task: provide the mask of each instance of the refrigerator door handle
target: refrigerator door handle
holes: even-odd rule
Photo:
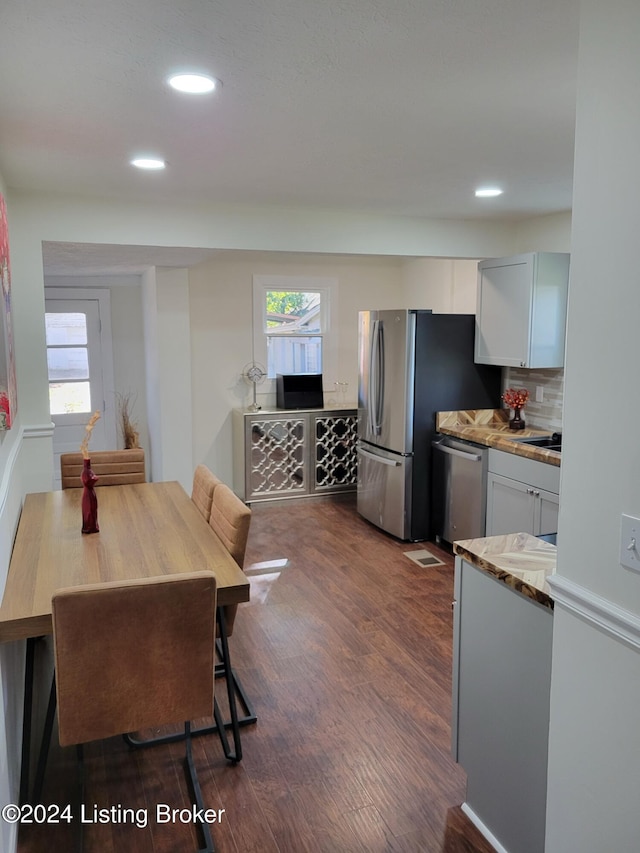
[[[380,456],[361,447],[357,447],[357,454],[371,459],[384,465],[391,467],[399,467],[401,463],[399,461],[385,457]]]
[[[368,393],[367,408],[367,412],[370,434],[375,435],[374,417],[373,413],[376,406],[375,399],[375,393],[376,381],[375,372],[377,361],[376,357],[377,351],[378,329],[379,321],[375,320],[373,324],[369,362]]]
[[[384,399],[384,343],[383,328],[380,320],[374,321],[371,345],[371,352],[369,378],[369,393],[368,410],[370,431],[372,435],[377,436],[381,434],[381,423]]]

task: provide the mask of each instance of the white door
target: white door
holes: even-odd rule
[[[54,488],[60,488],[60,453],[78,451],[85,435],[85,428],[93,412],[99,411],[101,416],[94,428],[91,437],[90,450],[114,449],[116,445],[115,424],[115,402],[112,377],[113,373],[110,335],[104,336],[111,326],[101,316],[109,307],[108,301],[100,298],[61,298],[47,292],[45,302],[45,321],[51,419],[55,425],[53,440],[54,464]]]

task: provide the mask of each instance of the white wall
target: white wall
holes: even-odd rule
[[[116,244],[175,246],[228,249],[428,257],[491,257],[511,253],[515,244],[516,226],[511,223],[472,220],[456,221],[373,215],[326,210],[209,205],[195,206],[172,206],[169,216],[164,205],[122,203],[115,200],[43,194],[13,190],[12,204],[19,228],[38,240]],[[35,260],[41,259],[39,249]]]
[[[564,212],[531,218],[519,222],[516,227],[514,253],[522,253],[536,251],[559,252],[571,252],[571,211]]]
[[[116,393],[122,395],[130,394],[130,414],[133,422],[137,424],[140,444],[146,450],[149,446],[146,400],[146,380],[143,331],[142,292],[140,278],[136,277],[136,282],[125,285],[121,284],[110,287],[111,299],[111,323],[113,340],[114,382]],[[118,446],[123,447],[123,440],[120,424],[118,420]]]
[[[252,360],[252,276],[258,274],[271,274],[332,277],[338,281],[338,298],[333,303],[333,312],[337,325],[337,367],[335,376],[325,376],[325,397],[330,404],[332,384],[338,379],[349,383],[348,399],[354,405],[357,398],[357,315],[359,310],[370,308],[431,308],[438,313],[475,313],[477,260],[431,258],[404,260],[378,256],[358,257],[296,253],[246,253],[241,256],[223,257],[191,269],[189,275],[190,288],[193,386],[194,465],[203,461],[226,482],[232,483],[232,438],[231,409],[252,403],[252,389],[241,378],[242,368]],[[258,387],[258,402],[265,407],[275,404],[273,396],[262,393]]]
[[[547,853],[638,851],[640,832],[640,738],[638,734],[638,708],[640,704],[640,575],[621,568],[618,559],[621,512],[640,517],[640,395],[638,391],[640,292],[638,257],[638,224],[640,117],[637,102],[640,85],[640,4],[635,0],[583,0],[581,9],[571,271],[565,380],[564,439],[556,596],[549,752]]]
[[[406,306],[402,283],[401,261],[391,258],[353,258],[281,253],[248,253],[241,258],[215,260],[190,269],[190,296],[193,393],[194,465],[203,461],[227,483],[232,484],[232,449],[231,410],[252,403],[252,389],[241,377],[242,370],[253,358],[252,303],[252,275],[269,274],[334,277],[338,280],[338,297],[332,303],[336,326],[334,330],[338,348],[337,361],[339,375],[325,377],[325,388],[329,390],[336,379],[349,381],[349,401],[355,402],[357,391],[357,312],[364,308]],[[264,406],[273,405],[276,400],[261,393],[258,387],[258,402]]]
[[[44,357],[44,303],[42,269],[32,255],[30,242],[15,226],[11,202],[0,174],[0,190],[7,200],[12,281],[12,310],[18,386],[17,391],[18,404],[17,413],[11,430],[0,432],[0,598],[4,593],[11,552],[24,494],[29,491],[42,491],[50,487],[52,474],[51,443],[52,429],[48,412],[48,395],[46,391],[46,361]],[[25,643],[0,644],[0,803],[17,802],[19,782]],[[10,851],[16,847],[17,825],[0,820],[0,850]],[[41,381],[32,389],[29,384],[29,376],[37,376]]]
[[[151,480],[178,480],[189,493],[193,477],[192,440],[192,406],[191,339],[189,309],[188,271],[183,269],[168,269],[156,268],[142,276],[143,327],[147,384],[147,405],[149,416],[149,440]]]
[[[42,288],[42,241],[50,241],[193,247],[291,252],[403,256],[477,257],[509,253],[513,246],[515,225],[496,222],[444,221],[280,208],[276,209],[210,206],[174,207],[169,218],[161,206],[14,191],[11,195],[12,219],[20,244],[16,272],[29,280],[31,286]],[[156,272],[149,272],[143,281],[143,302],[149,441],[153,479],[172,477],[185,481],[187,449],[177,442],[177,428],[170,437],[165,434],[167,425],[159,420],[161,414],[171,410],[162,405],[164,377],[157,362],[160,342],[157,316],[152,318],[149,313],[158,311],[156,283],[148,284]],[[47,388],[44,330],[40,308],[44,301],[41,295],[33,301],[29,321],[30,352],[24,356],[27,395],[46,418]],[[194,461],[200,461],[217,430],[214,422],[197,421],[197,448],[190,453]],[[390,305],[398,304],[393,291],[385,297]],[[204,442],[199,437],[201,430],[214,430]],[[199,404],[197,418],[202,407],[207,415],[207,404]],[[213,369],[226,363],[220,358]]]

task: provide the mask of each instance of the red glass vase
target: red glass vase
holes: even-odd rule
[[[525,429],[525,422],[521,415],[521,409],[516,407],[514,410],[514,416],[509,422],[509,429],[514,430],[521,430]]]
[[[82,504],[82,533],[87,534],[99,532],[98,517],[98,509],[97,496],[94,488],[99,478],[92,472],[90,459],[84,459],[84,464],[81,476],[81,480],[83,484]]]

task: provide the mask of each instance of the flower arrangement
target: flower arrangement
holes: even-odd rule
[[[528,390],[523,388],[521,389],[508,388],[502,395],[502,399],[509,408],[518,410],[522,408],[527,402],[529,398],[529,394]]]

